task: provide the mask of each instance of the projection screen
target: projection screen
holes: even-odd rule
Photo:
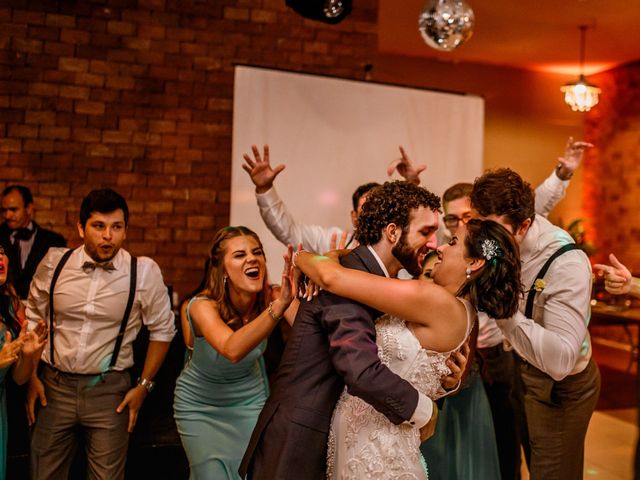
[[[413,162],[427,164],[428,168],[421,176],[423,186],[440,196],[453,183],[472,180],[482,173],[484,102],[479,96],[448,93],[242,66],[237,66],[235,72],[230,225],[245,225],[258,233],[265,247],[271,281],[279,283],[285,249],[266,228],[259,214],[252,182],[242,167],[242,154],[251,152],[251,145],[269,145],[272,165],[285,164],[286,168],[276,179],[275,188],[289,210],[299,223],[350,228],[351,195],[360,184],[375,181],[381,183],[389,179],[386,173],[387,164],[399,156],[399,145],[403,147]]]

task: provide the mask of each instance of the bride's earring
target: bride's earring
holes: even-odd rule
[[[465,271],[466,275],[466,279],[469,280],[471,276],[471,270],[468,266]]]

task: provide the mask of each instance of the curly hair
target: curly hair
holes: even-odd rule
[[[517,312],[520,300],[523,294],[522,284],[520,279],[521,265],[518,246],[512,234],[499,224],[490,220],[471,219],[466,225],[465,249],[468,257],[476,259],[485,259],[485,265],[471,275],[458,292],[457,296],[468,296],[469,300],[474,304],[477,310],[485,312],[492,318],[499,319],[511,317]],[[487,243],[496,248],[492,252],[491,258],[487,258]]]
[[[220,317],[235,331],[242,326],[241,316],[231,301],[228,287],[225,282],[224,259],[226,251],[226,241],[239,236],[248,236],[254,238],[262,249],[262,244],[257,234],[245,226],[229,226],[221,229],[215,234],[209,257],[209,270],[207,275],[207,280],[204,291],[207,297],[217,302]],[[269,289],[267,275],[265,275],[263,289],[258,295],[251,315],[252,319],[256,317],[266,308]]]
[[[386,183],[371,190],[358,218],[355,237],[358,242],[363,245],[373,245],[380,241],[383,229],[388,225],[393,223],[400,227],[404,233],[409,229],[411,210],[421,207],[426,207],[439,212],[441,206],[439,197],[423,188],[409,182],[402,181],[384,182]]]
[[[533,222],[535,214],[535,203],[534,192],[529,183],[523,180],[519,174],[508,168],[501,168],[487,172],[475,180],[471,194],[471,205],[481,216],[485,217],[490,215],[505,216],[515,232],[525,220],[530,218]]]

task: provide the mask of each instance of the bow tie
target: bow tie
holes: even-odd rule
[[[13,235],[16,240],[21,240],[26,241],[30,240],[35,230],[31,230],[27,228],[20,228],[15,231],[14,235]]]
[[[85,261],[82,266],[83,272],[88,273],[93,272],[96,268],[100,268],[109,273],[115,270],[115,267],[111,261],[104,263],[100,263]]]

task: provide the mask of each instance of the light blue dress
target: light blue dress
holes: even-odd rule
[[[196,480],[212,479],[210,480],[240,479],[238,469],[253,430],[269,392],[263,357],[266,340],[235,365],[222,356],[201,336],[194,335],[194,349],[191,359],[185,366],[177,380],[174,401],[174,414],[178,430],[190,464],[190,478]],[[196,297],[189,302],[187,314],[192,332],[193,328],[190,312],[191,303],[204,297]]]
[[[428,465],[430,478],[434,480],[500,480],[501,474],[491,410],[480,374],[472,367],[467,383],[458,394],[447,397],[439,416],[434,435],[421,445],[420,449]]]

